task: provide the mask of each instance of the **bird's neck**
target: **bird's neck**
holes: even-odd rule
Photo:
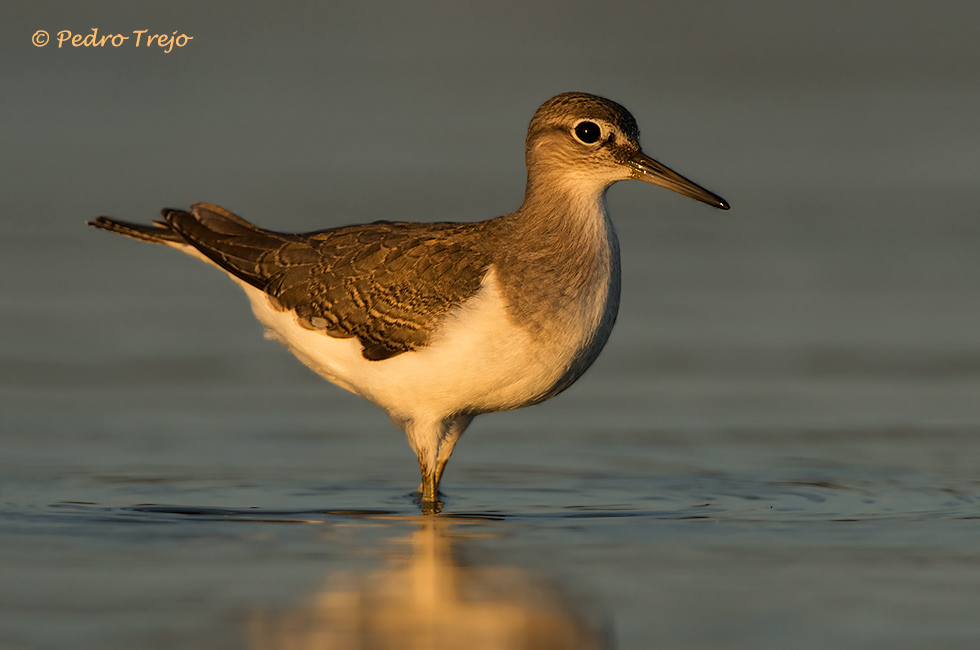
[[[528,321],[540,319],[560,319],[564,311],[583,300],[592,300],[591,296],[609,293],[610,282],[617,284],[610,291],[618,294],[618,244],[605,208],[605,188],[565,178],[551,180],[531,177],[524,203],[518,211],[501,219],[506,221],[504,240],[495,257],[503,263],[498,266],[498,275],[513,313]]]
[[[517,214],[519,223],[517,229],[528,243],[537,243],[553,252],[558,248],[601,245],[606,238],[607,218],[605,204],[605,194],[609,184],[600,184],[565,174],[530,173],[523,203]]]

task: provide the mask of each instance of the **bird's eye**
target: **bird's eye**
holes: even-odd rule
[[[582,121],[577,124],[574,129],[574,133],[576,138],[583,143],[588,144],[592,144],[598,141],[601,135],[601,128],[596,123],[589,121]]]

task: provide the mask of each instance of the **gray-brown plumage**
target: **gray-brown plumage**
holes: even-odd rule
[[[615,234],[604,207],[605,190],[618,180],[641,179],[727,210],[726,202],[641,153],[635,119],[622,106],[594,95],[567,92],[544,103],[532,119],[526,141],[528,180],[523,206],[512,214],[476,223],[413,223],[385,221],[300,234],[286,234],[258,228],[221,207],[200,203],[187,210],[163,210],[164,220],[150,227],[99,217],[91,225],[141,240],[172,246],[210,261],[233,276],[247,290],[258,318],[298,357],[328,379],[377,403],[405,430],[420,462],[423,502],[435,505],[442,472],[455,444],[474,415],[534,404],[559,392],[575,381],[595,359],[612,329],[619,303],[619,252]]]
[[[477,227],[467,224],[432,224],[383,222],[325,230],[304,234],[284,234],[260,229],[216,205],[196,204],[190,213],[178,210],[163,211],[168,227],[224,269],[272,297],[277,308],[294,312],[300,326],[340,338],[355,337],[361,342],[365,359],[381,360],[425,346],[434,328],[449,310],[475,294],[488,267],[489,255],[475,246]]]

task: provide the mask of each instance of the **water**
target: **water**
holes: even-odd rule
[[[411,463],[410,453],[391,443],[391,457],[348,448],[342,435],[297,441],[261,432],[269,422],[218,435],[231,453],[209,452],[187,435],[156,453],[117,451],[130,440],[108,433],[91,436],[75,466],[58,459],[4,468],[3,492],[20,496],[3,508],[5,647],[63,647],[79,637],[97,647],[356,647],[367,631],[380,647],[416,647],[406,642],[438,630],[445,647],[502,647],[494,639],[544,636],[533,647],[923,647],[968,647],[976,637],[977,535],[980,531],[976,432],[959,430],[745,431],[604,431],[528,443],[518,431],[478,431],[454,461],[444,517],[420,517],[402,482],[388,476]]]
[[[738,648],[976,648],[980,642],[980,337],[977,112],[975,5],[956,2],[940,15],[914,5],[868,2],[817,9],[753,3],[622,9],[631,19],[587,6],[440,11],[345,6],[275,11],[236,4],[234,26],[220,3],[169,7],[134,18],[126,3],[66,4],[13,11],[3,25],[5,201],[0,261],[0,648]],[[531,409],[478,418],[459,445],[444,479],[445,510],[424,518],[409,494],[419,477],[405,438],[374,407],[323,382],[262,336],[237,288],[195,260],[86,229],[81,222],[99,214],[149,220],[160,207],[212,200],[270,227],[301,230],[383,218],[479,218],[514,210],[523,190],[522,137],[533,109],[550,95],[575,88],[609,95],[636,113],[647,152],[731,201],[726,214],[642,184],[618,184],[608,198],[623,245],[624,302],[613,338],[594,367],[564,395]],[[36,29],[89,28],[119,31],[148,27],[194,33],[196,50],[156,57],[142,51],[70,51],[34,48],[27,41]]]

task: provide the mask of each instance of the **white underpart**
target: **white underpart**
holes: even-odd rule
[[[251,300],[254,312],[270,333],[313,370],[330,381],[375,403],[399,423],[411,420],[437,422],[461,412],[476,414],[517,408],[533,402],[559,381],[587,334],[584,330],[594,328],[601,314],[591,314],[592,327],[572,327],[561,333],[562,340],[536,341],[530,332],[513,323],[508,316],[492,268],[477,294],[447,316],[425,348],[380,361],[369,361],[362,356],[362,347],[357,338],[333,338],[321,332],[300,328],[292,311],[277,311],[263,292],[239,281]],[[570,324],[582,323],[577,319],[569,319]]]

